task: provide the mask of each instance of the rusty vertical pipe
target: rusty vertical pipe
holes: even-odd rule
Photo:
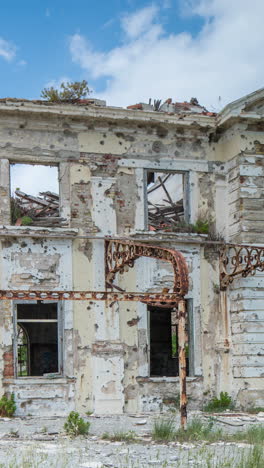
[[[186,304],[185,300],[180,300],[178,306],[178,342],[179,364],[179,369],[180,391],[180,410],[181,424],[181,428],[186,429],[187,423],[187,405],[186,382],[186,347],[187,343],[186,334]]]

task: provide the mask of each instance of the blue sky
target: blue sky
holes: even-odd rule
[[[264,35],[262,24],[264,9],[264,0],[158,0],[151,2],[140,0],[101,0],[96,2],[87,0],[54,0],[50,2],[26,0],[12,0],[8,2],[3,0],[0,6],[0,97],[21,97],[31,99],[39,98],[41,89],[49,84],[57,85],[63,80],[79,80],[86,79],[93,90],[93,96],[106,99],[109,105],[119,105],[124,106],[153,98],[165,99],[169,97],[179,101],[196,97],[211,110],[217,110],[225,104],[262,86],[264,69],[262,58]]]
[[[16,56],[11,60],[0,59],[1,81],[1,97],[11,96],[15,97],[38,98],[40,91],[47,83],[58,80],[64,77],[75,80],[87,79],[90,85],[97,91],[102,91],[105,86],[106,78],[93,79],[74,62],[69,49],[71,35],[78,34],[83,35],[92,43],[94,48],[101,51],[108,51],[123,42],[123,32],[120,26],[120,19],[147,6],[155,5],[150,3],[138,0],[99,0],[98,2],[86,0],[56,0],[49,3],[43,2],[14,0],[9,2],[1,2],[0,10],[1,16],[0,37],[11,44],[16,50]],[[165,25],[168,33],[180,32],[187,29],[195,35],[201,22],[198,17],[194,18],[180,16],[181,5],[176,1],[172,1],[160,10],[160,18]]]

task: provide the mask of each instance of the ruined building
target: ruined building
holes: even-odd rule
[[[228,105],[218,115],[208,112],[193,98],[190,103],[159,102],[133,105],[126,109],[108,107],[100,100],[84,100],[71,103],[54,103],[8,99],[0,100],[0,356],[1,394],[14,392],[18,414],[44,414],[65,415],[74,409],[80,412],[111,413],[157,411],[170,399],[178,399],[186,366],[189,407],[201,407],[205,401],[222,391],[228,392],[239,407],[264,406],[263,384],[264,372],[264,151],[264,90],[260,90]],[[22,164],[32,165],[50,166],[58,172],[59,190],[32,194],[22,189],[11,192],[12,170]]]

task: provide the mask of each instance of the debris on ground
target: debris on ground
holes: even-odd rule
[[[42,227],[60,227],[66,224],[66,219],[60,217],[59,208],[59,195],[49,191],[39,193],[39,196],[33,196],[16,189],[15,195],[12,199],[12,205],[11,209],[12,213],[12,223],[19,226],[22,225],[32,225]]]

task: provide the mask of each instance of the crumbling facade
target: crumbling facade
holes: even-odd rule
[[[18,414],[45,414],[64,415],[75,409],[80,412],[110,413],[159,411],[168,400],[177,400],[180,390],[178,282],[184,279],[172,252],[179,252],[188,267],[188,289],[184,290],[184,301],[187,310],[185,351],[186,356],[187,392],[190,406],[201,407],[205,399],[226,390],[241,407],[264,406],[263,384],[264,370],[264,249],[264,91],[260,90],[229,105],[218,115],[209,113],[194,100],[190,103],[138,104],[127,109],[106,107],[102,101],[88,100],[64,104],[6,99],[0,101],[0,343],[0,378],[1,394],[14,392]],[[20,164],[50,165],[58,168],[60,194],[45,193],[36,202],[23,193],[16,194],[27,203],[22,214],[32,214],[26,226],[18,215],[14,221],[14,203],[10,191],[10,167]]]

